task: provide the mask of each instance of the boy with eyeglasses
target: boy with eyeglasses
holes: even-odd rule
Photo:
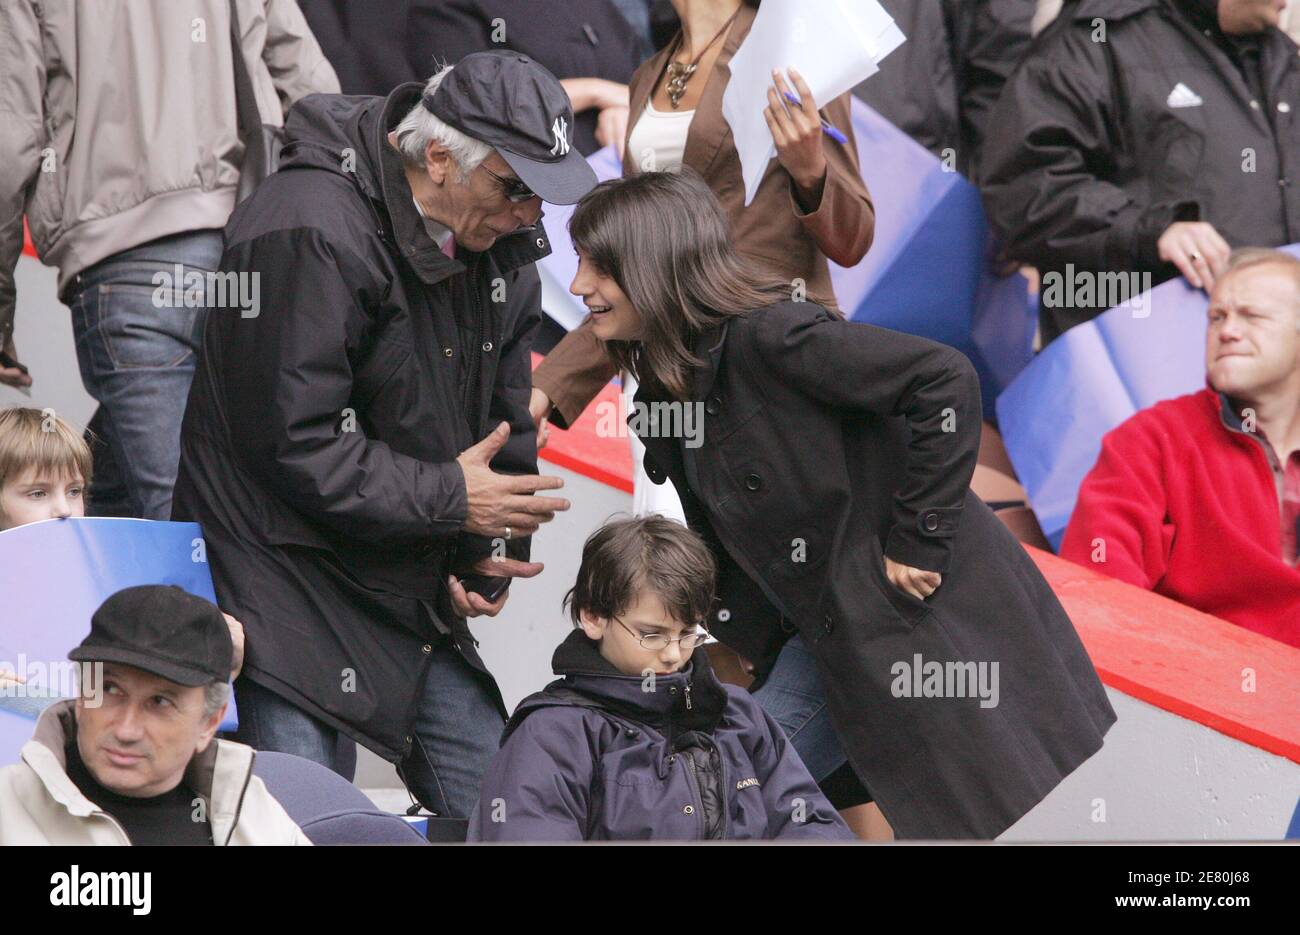
[[[704,652],[694,652],[709,636],[696,624],[711,611],[716,565],[705,542],[680,523],[652,516],[611,522],[594,533],[585,544],[577,581],[564,600],[577,627],[553,654],[553,669],[561,678],[520,703],[506,727],[501,746],[486,774],[468,832],[470,841],[797,839],[851,840],[853,836],[820,791],[778,726],[745,691],[718,681]]]

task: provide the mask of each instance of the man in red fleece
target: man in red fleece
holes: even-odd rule
[[[1300,522],[1300,260],[1276,250],[1237,250],[1210,296],[1206,351],[1207,389],[1157,404],[1133,416],[1103,438],[1101,456],[1084,481],[1060,550],[1064,557],[1292,645],[1300,646],[1300,570],[1297,566],[1297,539]]]

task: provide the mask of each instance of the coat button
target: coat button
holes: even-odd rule
[[[1289,103],[1285,102],[1280,102],[1277,106],[1278,111],[1285,114],[1291,112],[1291,107]]]
[[[708,399],[705,406],[706,413],[710,415],[717,415],[721,407],[721,401],[719,397],[713,396]]]
[[[546,245],[546,240],[540,237],[535,239],[535,244],[538,249],[544,249]]]
[[[683,809],[683,813],[687,815],[694,815],[694,810],[693,806],[688,804]]]
[[[493,349],[493,343],[490,341],[486,341],[482,346],[482,350],[486,353],[490,353]]]
[[[449,347],[445,347],[443,350],[444,356],[448,358],[452,357],[454,351]]]
[[[407,734],[404,738],[404,742],[408,744],[412,743],[412,736]]]
[[[924,528],[926,531],[933,532],[939,528],[940,520],[937,514],[932,513],[925,515],[923,522]]]
[[[732,618],[729,609],[723,608],[718,610],[717,615],[717,619],[719,622],[726,623]]]
[[[747,489],[751,491],[758,491],[762,486],[762,479],[756,474],[751,473],[745,477],[744,484]]]
[[[794,623],[783,616],[780,622],[780,629],[787,634],[792,634],[798,631]]]
[[[824,632],[828,634],[832,632],[834,628],[834,621],[830,615],[826,615],[823,627]]]
[[[1261,109],[1260,103],[1256,100],[1251,100],[1249,105],[1252,109],[1257,111]]]
[[[432,644],[424,644],[422,647],[423,652],[426,654],[432,654]]]

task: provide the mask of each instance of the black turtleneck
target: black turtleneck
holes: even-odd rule
[[[175,845],[204,846],[213,844],[208,820],[194,821],[196,794],[183,782],[172,790],[157,796],[140,798],[120,795],[100,785],[81,759],[76,739],[69,740],[65,748],[68,776],[85,796],[119,822],[133,845]]]

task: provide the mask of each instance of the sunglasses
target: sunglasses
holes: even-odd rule
[[[507,178],[501,176],[481,164],[481,168],[501,185],[505,197],[512,203],[522,203],[538,196],[518,178]]]

